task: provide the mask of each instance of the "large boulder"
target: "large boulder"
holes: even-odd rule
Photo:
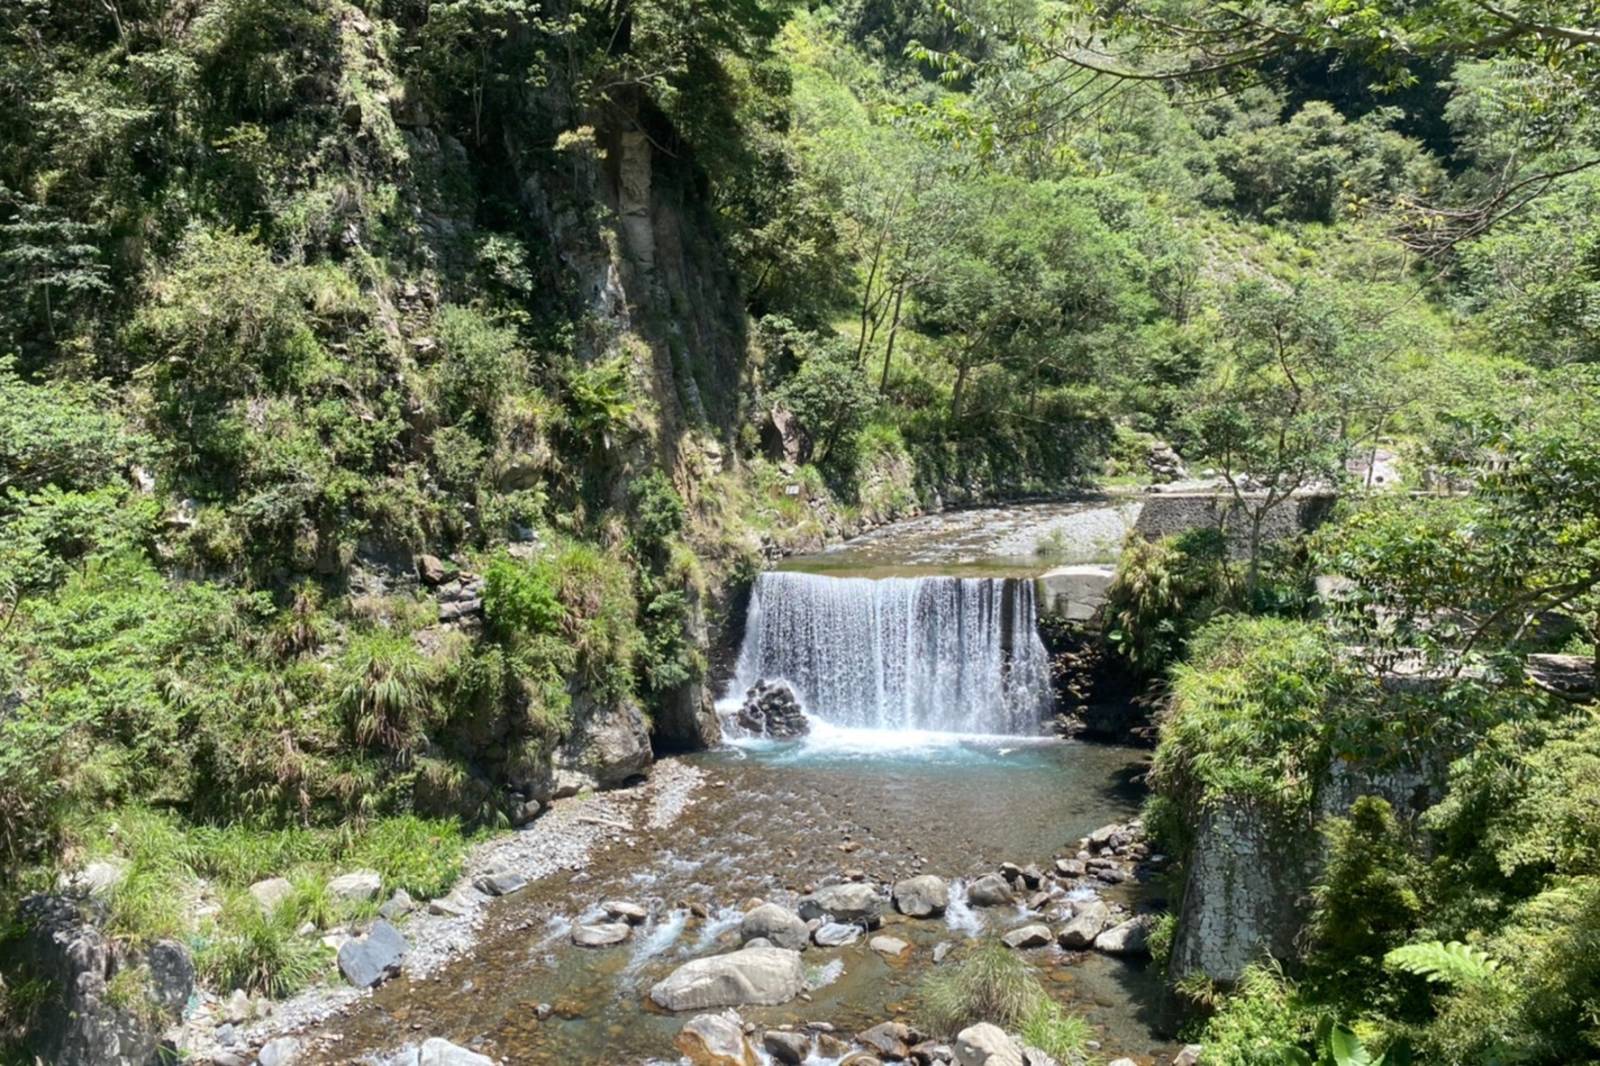
[[[194,988],[195,969],[186,947],[175,941],[159,941],[139,951],[117,944],[92,923],[74,901],[57,896],[33,896],[23,902],[18,913],[25,931],[12,946],[13,956],[28,977],[46,982],[51,994],[38,1005],[37,1021],[27,1036],[25,1048],[29,1055],[53,1066],[141,1066],[158,1061],[163,1029],[177,1021]],[[144,1004],[129,1004],[127,992],[138,992]]]
[[[691,1066],[756,1066],[759,1060],[756,1051],[745,1035],[742,1021],[736,1013],[730,1010],[719,1014],[700,1014],[686,1023],[675,1039],[675,1046],[687,1059]]]
[[[347,940],[338,949],[337,962],[340,972],[350,984],[358,988],[371,987],[398,973],[410,946],[404,936],[386,920],[375,921],[366,935]]]
[[[979,1023],[961,1031],[956,1038],[954,1049],[958,1066],[1026,1066],[1021,1046],[1001,1029],[991,1023]]]
[[[987,874],[971,884],[967,891],[968,900],[972,905],[985,907],[1010,905],[1015,901],[1013,892],[1009,884],[998,874]]]
[[[738,725],[752,734],[777,739],[788,739],[808,734],[810,727],[797,696],[787,682],[762,680],[748,690],[745,701],[736,715]]]
[[[1122,956],[1133,956],[1149,954],[1148,940],[1150,932],[1154,924],[1154,917],[1150,915],[1139,915],[1121,923],[1101,933],[1094,941],[1094,949],[1108,954]]]
[[[893,887],[892,894],[895,907],[903,914],[917,918],[934,917],[943,914],[949,903],[949,888],[943,879],[933,875],[919,875],[899,881]]]
[[[809,945],[810,931],[806,923],[794,912],[776,903],[764,903],[744,915],[740,928],[741,942],[748,942],[757,938],[762,938],[779,947],[794,950],[802,950]]]
[[[648,724],[639,705],[629,700],[607,706],[598,706],[583,698],[574,699],[573,717],[576,724],[570,739],[557,751],[553,792],[555,796],[574,795],[586,789],[600,790],[619,787],[631,779],[647,773],[652,761]]]
[[[795,414],[781,403],[769,409],[768,416],[760,431],[762,447],[766,454],[776,462],[800,465],[810,461],[813,448],[812,439]]]
[[[673,1012],[749,1005],[776,1005],[788,1002],[800,994],[806,986],[800,952],[780,947],[746,947],[730,953],[693,960],[683,965],[651,989],[650,997],[658,1005]]]
[[[807,921],[831,916],[835,921],[860,925],[870,928],[875,927],[881,920],[882,900],[873,886],[858,881],[825,886],[799,900],[799,915]]]
[[[417,1066],[495,1066],[495,1061],[487,1056],[468,1050],[441,1038],[430,1038],[423,1043],[419,1049]]]
[[[1062,947],[1077,950],[1085,949],[1093,945],[1095,940],[1110,923],[1111,913],[1109,906],[1100,900],[1093,900],[1079,907],[1071,920],[1059,931],[1058,940]]]

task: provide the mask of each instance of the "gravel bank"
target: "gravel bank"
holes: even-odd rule
[[[674,760],[656,763],[649,781],[630,789],[558,800],[529,826],[478,845],[469,855],[462,876],[448,897],[462,913],[432,914],[424,903],[400,925],[410,945],[403,972],[412,979],[427,976],[446,962],[473,949],[495,900],[473,886],[474,879],[489,872],[511,870],[534,882],[563,870],[581,870],[596,851],[626,839],[641,828],[667,828],[692,804],[705,773]],[[201,1061],[225,1049],[254,1061],[249,1050],[278,1035],[296,1032],[341,1013],[371,994],[338,983],[315,986],[274,1005],[266,1018],[228,1028],[222,1024],[225,999],[204,991],[176,1037],[180,1051]]]

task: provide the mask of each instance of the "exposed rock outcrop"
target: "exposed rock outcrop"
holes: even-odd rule
[[[174,941],[159,941],[140,951],[117,946],[90,920],[76,902],[57,896],[34,896],[23,902],[19,914],[26,931],[14,946],[23,969],[34,978],[48,982],[53,991],[28,1038],[27,1051],[51,1066],[151,1066],[160,1061],[163,1030],[177,1020],[194,987],[195,969],[186,947]],[[143,998],[143,1007],[129,997]]]

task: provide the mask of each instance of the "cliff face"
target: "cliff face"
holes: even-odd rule
[[[1319,790],[1314,813],[1303,826],[1285,827],[1259,805],[1232,801],[1200,814],[1184,871],[1184,883],[1169,965],[1169,975],[1174,982],[1198,975],[1227,985],[1238,981],[1246,967],[1267,957],[1290,961],[1297,956],[1297,941],[1311,913],[1311,889],[1321,872],[1326,853],[1319,825],[1325,818],[1343,815],[1361,795],[1380,795],[1404,819],[1412,819],[1438,798],[1430,786],[1435,777],[1421,770],[1371,771],[1336,761]]]

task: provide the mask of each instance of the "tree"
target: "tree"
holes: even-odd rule
[[[1248,524],[1247,594],[1253,597],[1258,587],[1263,525],[1271,513],[1311,486],[1332,484],[1341,474],[1349,450],[1332,397],[1343,372],[1333,321],[1325,308],[1306,298],[1303,290],[1280,290],[1268,282],[1253,279],[1239,283],[1230,294],[1220,325],[1225,347],[1208,383],[1195,389],[1182,420],[1194,453],[1216,464],[1238,511]]]

